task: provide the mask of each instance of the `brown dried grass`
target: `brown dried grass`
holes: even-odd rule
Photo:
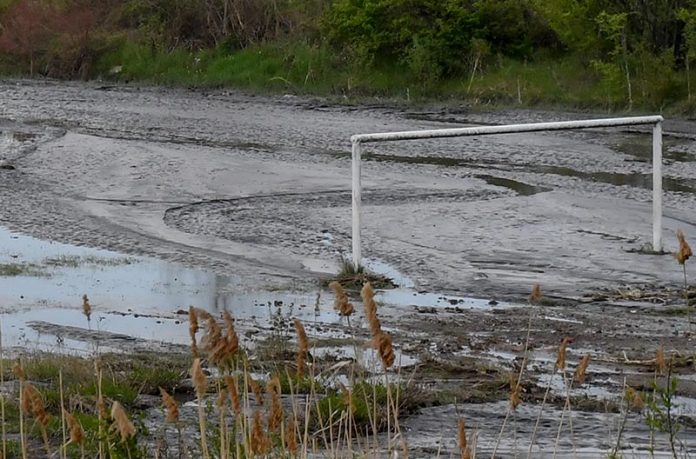
[[[281,387],[280,382],[277,376],[272,377],[267,384],[267,391],[271,397],[271,404],[268,416],[268,432],[276,432],[280,427],[283,421],[284,413],[281,398]]]
[[[179,407],[177,401],[163,388],[161,387],[159,388],[162,400],[163,406],[165,410],[166,414],[166,422],[176,423],[179,419]]]
[[[251,375],[246,373],[247,384],[253,393],[256,400],[259,405],[263,406],[264,404],[263,390],[258,382],[255,381]]]
[[[256,410],[254,414],[250,439],[250,448],[253,455],[263,455],[267,453],[270,446],[270,442],[263,427],[262,416],[260,411]]]
[[[296,360],[297,368],[297,375],[302,378],[305,375],[306,359],[307,354],[309,350],[309,343],[307,335],[304,327],[302,323],[298,319],[294,319],[294,325],[297,333],[298,339],[298,348]]]
[[[335,309],[343,316],[348,316],[352,315],[354,311],[354,307],[349,301],[348,296],[345,290],[339,282],[334,281],[329,284],[329,288],[334,292],[335,298]]]
[[[64,414],[69,430],[69,439],[67,444],[81,444],[85,441],[85,437],[84,430],[82,426],[76,418],[70,413],[64,410]]]
[[[111,418],[113,419],[113,423],[111,429],[117,432],[121,438],[121,442],[125,442],[130,438],[134,436],[136,432],[135,427],[129,419],[124,408],[118,401],[114,401],[112,405],[111,414]]]
[[[207,391],[208,382],[206,377],[202,369],[201,364],[200,358],[195,358],[191,370],[191,374],[193,382],[193,385],[198,396],[203,397]]]
[[[86,317],[89,323],[90,320],[91,322],[92,307],[86,294],[84,294],[82,298],[83,301],[82,306],[83,313]]]
[[[229,397],[231,401],[232,407],[234,411],[236,416],[240,416],[242,412],[242,408],[238,388],[238,382],[236,376],[225,376],[225,382]]]
[[[458,446],[460,450],[461,459],[471,459],[471,450],[468,444],[465,424],[465,420],[463,418],[459,418],[458,423]]]
[[[692,249],[686,240],[684,233],[680,230],[677,230],[677,237],[679,245],[679,249],[674,255],[677,260],[679,264],[684,265],[689,258],[693,255]]]
[[[540,284],[534,284],[532,291],[529,298],[529,303],[532,304],[538,304],[542,298],[542,294]]]
[[[584,384],[586,377],[587,368],[588,368],[591,357],[590,354],[586,354],[581,360],[576,368],[574,375],[574,379],[580,384]]]
[[[555,368],[560,371],[564,371],[566,366],[566,361],[567,345],[573,341],[568,337],[564,337],[560,343],[557,358],[555,365]]]
[[[189,310],[189,331],[191,342],[192,353],[195,358],[199,357],[199,353],[197,343],[196,335],[199,329],[198,317],[196,308],[190,305]]]

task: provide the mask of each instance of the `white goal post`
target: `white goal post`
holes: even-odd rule
[[[653,223],[652,246],[654,251],[658,252],[662,250],[662,124],[664,120],[662,116],[643,116],[639,117],[631,117],[523,124],[492,126],[480,126],[460,128],[382,133],[364,134],[353,135],[350,139],[352,144],[352,257],[354,266],[357,270],[362,261],[361,248],[361,202],[362,198],[361,175],[361,162],[362,144],[378,142],[486,135],[576,129],[642,125],[653,125],[652,159],[653,165],[653,206],[652,219]]]

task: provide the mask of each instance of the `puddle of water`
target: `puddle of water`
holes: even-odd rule
[[[390,279],[401,288],[409,289],[414,288],[415,284],[412,279],[411,279],[391,265],[380,260],[372,259],[365,259],[363,262],[364,266],[371,272],[382,275]]]
[[[0,307],[3,311],[3,345],[16,346],[30,343],[44,348],[56,345],[56,336],[47,336],[29,323],[45,322],[59,326],[88,328],[85,318],[81,313],[82,295],[87,294],[93,307],[95,319],[99,321],[99,328],[105,332],[122,334],[142,339],[184,344],[188,342],[186,329],[176,322],[181,318],[176,313],[193,305],[217,314],[228,309],[236,319],[260,326],[267,326],[280,317],[327,324],[340,323],[340,317],[333,309],[333,299],[327,295],[321,298],[317,309],[317,293],[267,292],[231,293],[223,289],[229,283],[225,277],[159,260],[139,257],[125,257],[119,253],[40,240],[12,233],[0,227],[0,265],[30,266],[41,272],[39,277],[32,271],[24,271],[12,276],[0,276]],[[85,348],[69,339],[63,343],[66,347]]]
[[[614,185],[617,186],[628,186],[637,188],[652,189],[652,174],[644,173],[592,172],[586,172],[580,171],[567,167],[559,166],[539,165],[528,168],[532,172],[558,175]],[[696,180],[692,179],[677,179],[663,176],[663,189],[668,191],[683,192],[696,192]]]
[[[119,335],[110,337],[116,343],[123,341],[126,349],[130,348],[127,338],[178,345],[188,343],[186,312],[190,304],[216,314],[228,310],[239,322],[240,327],[263,329],[281,321],[297,318],[309,325],[316,325],[313,336],[337,337],[342,335],[341,318],[333,308],[333,297],[329,294],[319,296],[314,292],[228,292],[229,280],[222,276],[155,259],[140,257],[125,257],[120,253],[41,240],[12,233],[0,227],[0,267],[12,264],[33,269],[16,272],[12,276],[0,274],[0,309],[3,313],[2,320],[4,345],[10,347],[22,346],[53,350],[57,345],[70,350],[86,350],[96,338],[91,332],[97,327],[105,333]],[[367,260],[367,268],[396,280],[403,288],[377,292],[376,298],[380,303],[401,309],[414,306],[458,311],[468,309],[486,309],[509,306],[479,299],[414,292],[413,281],[388,264],[378,260]],[[86,293],[93,307],[94,316],[89,330],[82,312],[82,297]],[[414,364],[416,358],[400,354],[402,367]]]
[[[652,158],[652,136],[648,135],[642,136],[638,134],[633,134],[613,146],[616,151],[633,156],[640,161],[650,162]],[[682,147],[689,143],[682,139],[665,136],[663,139],[663,159],[679,162],[691,162],[696,161],[696,156],[685,151]]]
[[[481,174],[482,175],[475,175],[475,177],[483,180],[490,185],[507,188],[517,193],[522,196],[529,196],[543,192],[550,191],[550,189],[531,185],[511,179]]]
[[[376,293],[376,300],[381,303],[394,306],[431,307],[440,309],[444,308],[477,309],[498,309],[512,306],[511,304],[503,302],[493,304],[490,300],[453,296],[445,296],[435,293],[422,293],[403,288],[379,291]]]

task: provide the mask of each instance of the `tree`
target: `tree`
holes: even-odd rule
[[[0,38],[0,51],[24,59],[28,59],[30,75],[34,74],[34,66],[37,55],[46,49],[48,41],[52,33],[49,23],[52,16],[50,7],[38,0],[20,0],[9,8],[5,13]]]

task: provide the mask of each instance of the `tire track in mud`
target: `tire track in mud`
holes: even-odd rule
[[[273,246],[301,255],[326,255],[335,256],[340,253],[339,247],[350,247],[351,233],[344,217],[350,212],[351,192],[338,190],[306,193],[284,193],[220,200],[213,200],[169,208],[164,215],[164,222],[169,226],[188,233],[210,235],[240,242]],[[393,206],[397,205],[470,202],[488,200],[516,194],[507,190],[474,189],[441,191],[422,189],[371,189],[363,193],[363,206],[368,207]]]

